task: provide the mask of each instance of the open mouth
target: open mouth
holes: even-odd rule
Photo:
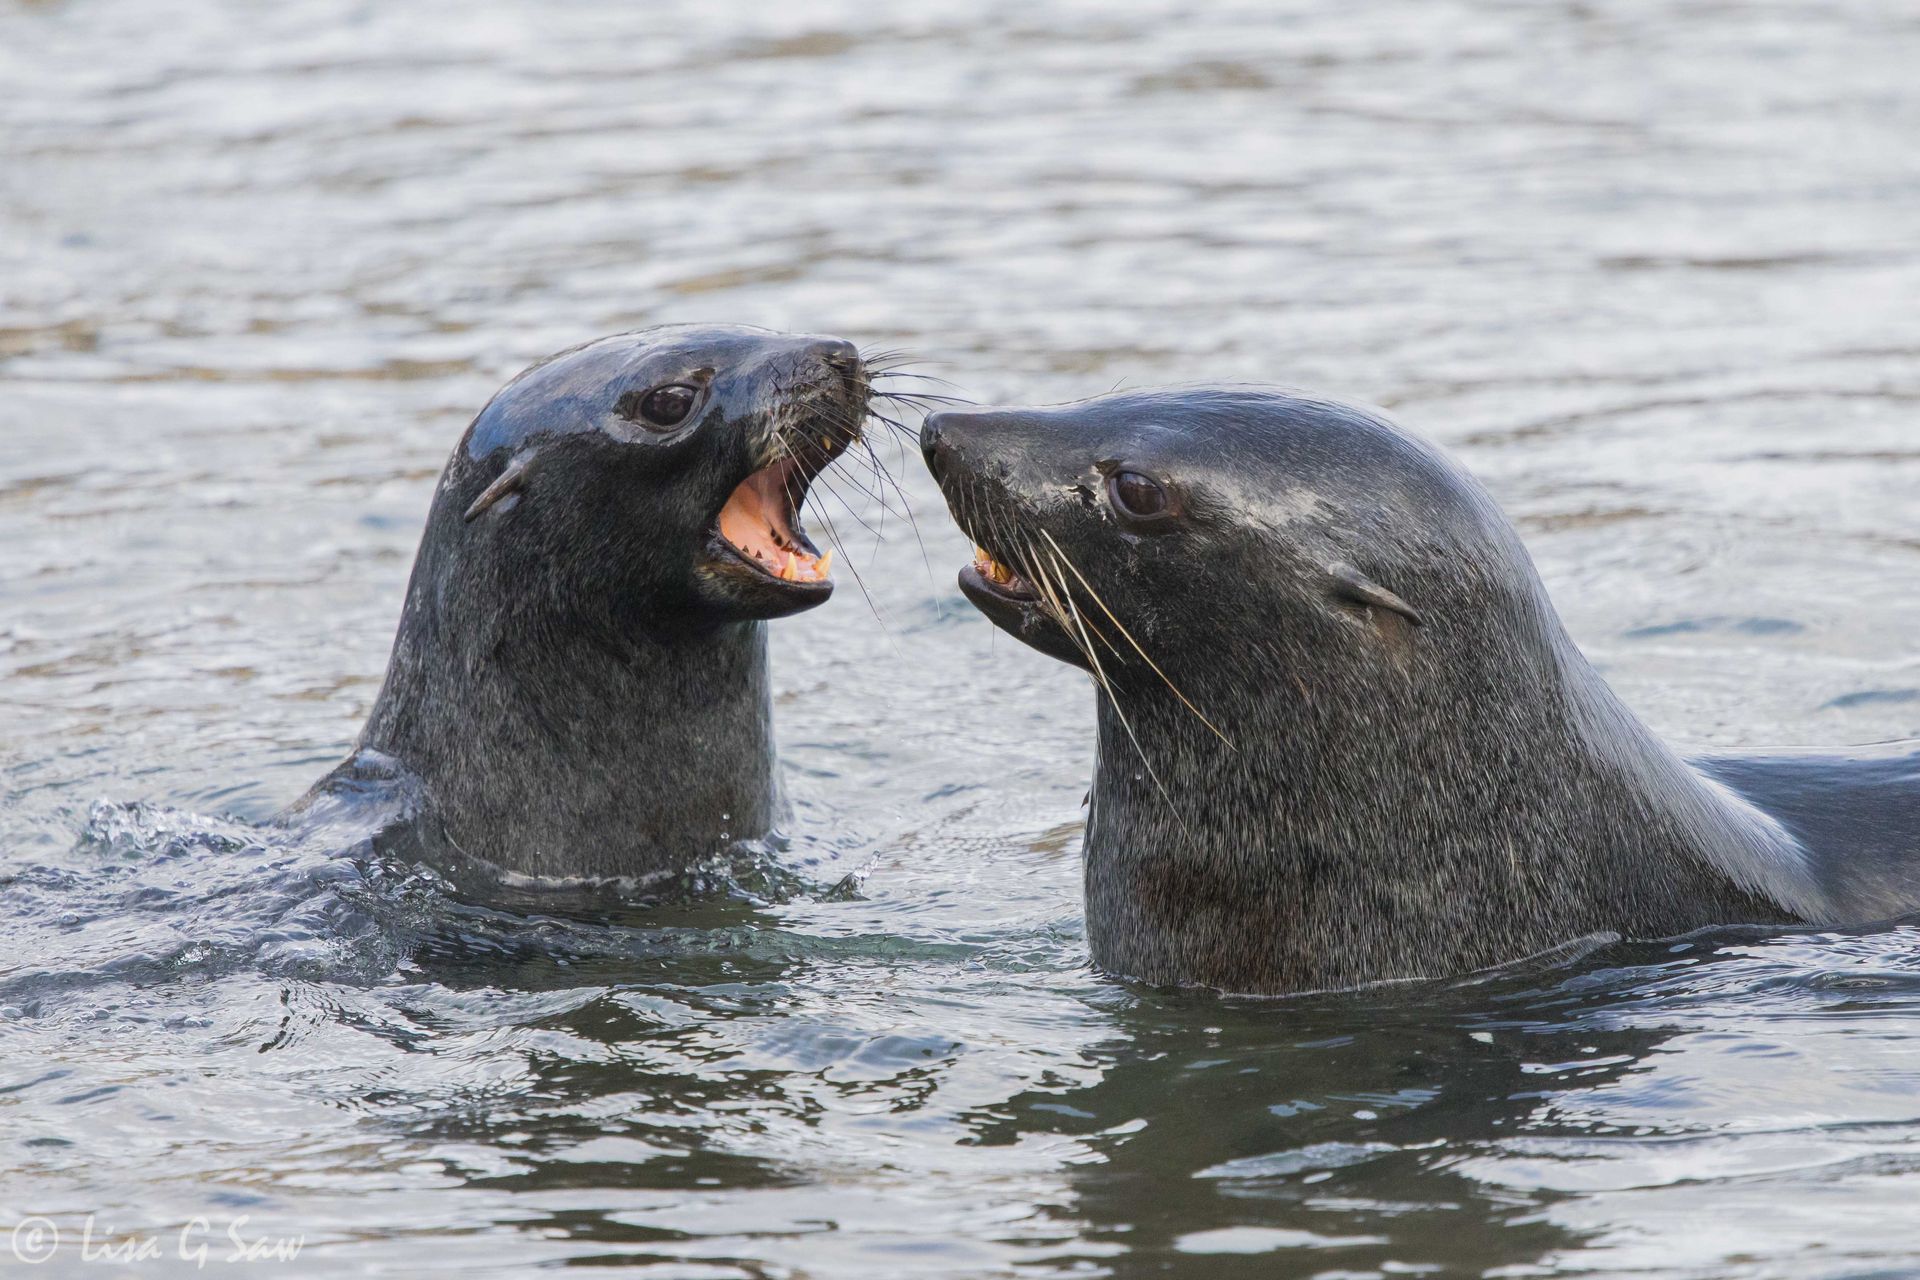
[[[976,542],[973,559],[959,572],[957,584],[963,596],[995,626],[1044,654],[1090,672],[1096,671],[1086,646],[1089,625],[1076,616],[1066,579],[1050,581],[1045,569],[1030,564],[1039,585],[986,547]],[[963,492],[957,500],[949,490],[949,503],[970,512],[976,509]],[[961,521],[962,528],[972,533],[965,520]]]
[[[1005,601],[1024,603],[1039,600],[1039,594],[1026,580],[983,548],[976,546],[973,562],[962,571],[962,586]]]
[[[823,554],[813,545],[800,521],[799,512],[811,481],[845,445],[834,443],[809,462],[790,454],[752,473],[734,489],[719,513],[714,528],[717,543],[736,560],[764,577],[802,588],[830,587],[832,551]]]

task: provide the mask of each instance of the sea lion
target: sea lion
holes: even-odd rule
[[[1274,388],[1226,386],[1121,393],[1065,406],[942,411],[925,419],[922,450],[958,523],[983,550],[959,578],[963,593],[997,625],[1042,652],[1089,670],[1099,690],[1097,762],[1085,838],[1086,929],[1098,965],[1143,981],[1273,994],[1472,971],[1597,933],[1659,938],[1717,924],[1870,921],[1920,908],[1920,748],[1911,743],[1856,757],[1801,755],[1687,763],[1653,735],[1608,688],[1568,637],[1515,530],[1480,484],[1441,451],[1369,410]]]
[[[440,846],[502,870],[538,877],[643,877],[682,869],[732,840],[765,837],[779,813],[764,623],[817,606],[831,596],[830,560],[809,539],[798,516],[810,482],[859,437],[872,394],[866,366],[851,343],[731,325],[660,327],[598,339],[536,364],[505,385],[472,421],[442,475],[428,517],[384,684],[351,757],[292,810],[291,818],[323,819],[364,807],[370,790]]]

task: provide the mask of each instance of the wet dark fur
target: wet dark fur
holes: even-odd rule
[[[1906,826],[1886,801],[1878,855],[1847,869],[1845,841],[1870,826],[1850,811],[1819,828],[1808,762],[1720,763],[1711,775],[1678,759],[1617,700],[1567,637],[1515,532],[1480,485],[1436,449],[1365,410],[1259,387],[1128,393],[1055,408],[944,412],[927,419],[922,446],[960,525],[1025,578],[1049,577],[1061,606],[1006,603],[962,580],[994,622],[1042,651],[1097,672],[1098,756],[1085,844],[1087,927],[1096,962],[1126,977],[1250,992],[1284,992],[1479,969],[1600,931],[1655,938],[1720,923],[1883,917],[1920,906],[1920,835],[1912,760],[1875,795],[1904,798]],[[1145,529],[1116,514],[1105,485],[1115,469],[1161,479],[1182,507],[1176,519]],[[1799,809],[1772,816],[1755,806],[1792,791]]]
[[[848,343],[734,327],[671,327],[603,339],[537,364],[503,389],[475,419],[448,464],[433,500],[385,682],[352,758],[291,814],[332,814],[342,796],[404,792],[406,819],[462,853],[517,872],[541,876],[640,876],[681,869],[733,839],[764,837],[776,823],[778,805],[764,620],[818,604],[831,588],[802,593],[713,568],[708,532],[727,495],[752,471],[827,434],[850,440],[865,413],[868,391],[860,361]],[[657,434],[634,423],[631,398],[651,387],[706,376],[706,397],[680,430]],[[468,519],[475,501],[517,463],[525,466],[510,492]]]

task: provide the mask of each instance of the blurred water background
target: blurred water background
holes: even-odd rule
[[[1088,968],[1079,918],[1078,819],[1091,758],[1091,694],[1082,677],[994,635],[951,586],[965,552],[910,454],[894,457],[927,550],[896,520],[848,549],[867,586],[775,631],[779,732],[796,808],[787,860],[810,888],[750,883],[681,908],[476,906],[407,869],[339,859],[253,828],[343,754],[376,690],[433,479],[468,418],[504,378],[550,349],[655,321],[725,318],[909,348],[976,398],[1037,401],[1200,377],[1286,381],[1382,404],[1459,452],[1514,513],[1578,639],[1658,729],[1695,745],[1836,744],[1920,734],[1920,10],[1904,0],[1380,0],[1376,3],[686,3],[0,0],[0,1231],[31,1214],[112,1239],[210,1222],[214,1265],[236,1218],[246,1236],[304,1236],[298,1274],[508,1275],[576,1263],[659,1277],[1886,1276],[1920,1274],[1920,935],[1907,929],[1614,946],[1575,964],[1438,987],[1262,1003],[1130,989]],[[167,1240],[137,1274],[196,1271]]]

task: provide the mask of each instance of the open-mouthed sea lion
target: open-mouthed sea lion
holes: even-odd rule
[[[1368,410],[1275,389],[1229,386],[1131,392],[1056,407],[946,411],[926,419],[922,448],[957,521],[983,550],[959,585],[994,623],[1042,652],[1089,670],[1099,688],[1097,765],[1085,840],[1086,925],[1097,964],[1144,981],[1272,993],[1471,971],[1599,932],[1657,938],[1716,924],[1873,921],[1920,908],[1920,747],[1684,762],[1621,704],[1567,636],[1514,529],[1480,485],[1439,450]]]
[[[681,869],[732,840],[765,836],[776,822],[778,802],[764,623],[820,604],[831,595],[830,560],[809,540],[798,515],[810,481],[859,436],[871,395],[868,371],[851,343],[733,326],[665,326],[601,339],[539,362],[504,387],[472,422],[441,477],[417,559],[385,682],[352,757],[295,807],[294,816],[329,818],[373,790],[456,851],[509,871],[540,877],[636,877]]]

